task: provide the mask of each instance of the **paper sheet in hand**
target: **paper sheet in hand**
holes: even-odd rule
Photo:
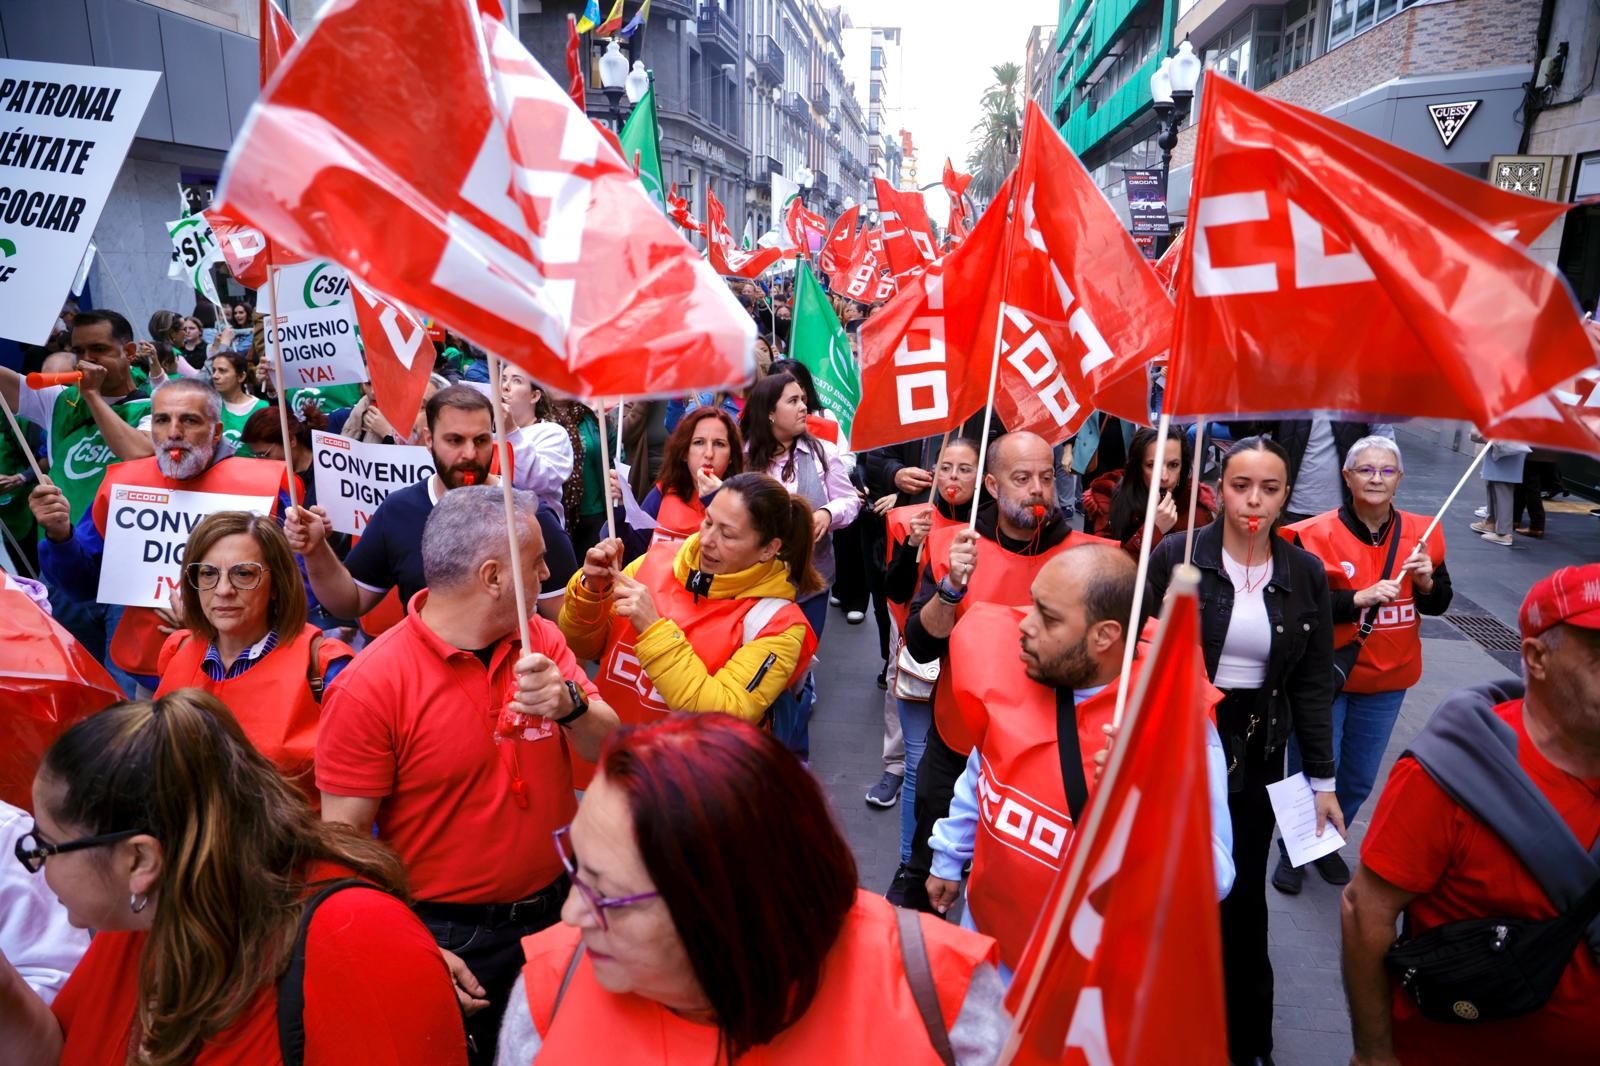
[[[624,519],[631,528],[637,532],[653,531],[657,526],[657,520],[644,511],[633,495],[629,481],[631,470],[631,466],[620,461],[616,463],[620,491],[624,510]],[[611,535],[616,535],[614,530]]]
[[[1267,786],[1270,802],[1291,863],[1297,867],[1338,850],[1343,846],[1344,840],[1330,821],[1319,838],[1316,834],[1317,822],[1313,790],[1303,772]]]

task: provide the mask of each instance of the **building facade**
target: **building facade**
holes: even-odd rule
[[[1044,114],[1049,115],[1053,112],[1054,81],[1056,70],[1055,25],[1037,25],[1031,28],[1025,46],[1023,76],[1023,88],[1025,97],[1038,105]]]
[[[164,308],[188,313],[200,299],[188,283],[166,278],[172,249],[165,224],[181,216],[179,186],[198,207],[209,202],[227,152],[259,90],[258,0],[0,0],[0,56],[20,60],[159,71],[161,76],[92,237],[98,252],[87,283],[93,305],[123,311],[141,337],[150,314]]]
[[[903,152],[900,135],[898,90],[902,51],[902,30],[898,27],[863,26],[854,29],[849,39],[849,59],[859,105],[866,115],[865,202],[869,204],[869,217],[875,221],[877,215],[876,196],[870,179],[881,178],[897,189],[901,185]]]

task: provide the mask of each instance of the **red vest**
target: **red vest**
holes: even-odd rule
[[[321,706],[310,690],[308,675],[312,641],[321,631],[308,623],[294,640],[278,645],[245,673],[231,679],[212,681],[202,668],[208,643],[185,630],[170,635],[159,651],[160,683],[154,694],[159,697],[181,688],[200,688],[218,697],[231,709],[253,746],[311,798],[315,808],[321,801],[312,773]],[[353,649],[339,640],[324,638],[318,647],[319,673],[325,678],[330,661],[355,655]]]
[[[1019,625],[1027,609],[980,603],[968,611],[952,632],[950,647],[951,689],[962,718],[977,739],[982,769],[978,786],[979,822],[967,893],[976,926],[998,941],[1001,959],[1014,970],[1065,857],[1074,829],[1063,785],[1056,731],[1056,690],[1028,678],[1019,656]],[[1106,745],[1101,726],[1113,720],[1117,687],[1115,682],[1076,708],[1079,742],[1085,778],[1092,796],[1095,785],[1094,755]]]
[[[1032,581],[1050,558],[1079,545],[1095,543],[1115,544],[1111,541],[1073,530],[1056,546],[1037,555],[1025,556],[1006,550],[995,540],[985,537],[978,539],[978,561],[963,599],[955,608],[958,623],[968,610],[979,603],[991,603],[1017,607],[1030,605]],[[969,754],[974,743],[956,708],[950,685],[947,655],[934,696],[934,722],[942,740],[958,754]],[[952,523],[932,531],[926,544],[934,581],[942,581],[949,570],[949,551],[957,534],[966,523]]]
[[[697,498],[691,503],[673,493],[663,490],[657,517],[657,525],[651,536],[651,545],[665,542],[680,543],[699,531],[705,515],[705,508]]]
[[[932,1047],[906,978],[894,909],[880,897],[861,890],[823,964],[816,995],[805,1015],[767,1044],[753,1049],[739,1059],[740,1066],[798,1066],[824,1062],[832,1066],[882,1066],[886,1063],[933,1066],[940,1061]],[[581,936],[577,929],[559,924],[522,940],[526,961],[523,971],[530,1010],[543,1042],[538,1057],[539,1066],[624,1062],[634,1066],[708,1066],[720,1063],[715,1026],[686,1021],[657,1002],[635,995],[610,993],[597,982],[589,957],[581,959],[557,1011],[555,998]],[[942,1017],[947,1028],[958,1018],[974,969],[994,959],[993,942],[931,916],[919,917]]]
[[[885,516],[887,528],[885,565],[891,561],[898,546],[909,539],[911,520],[922,510],[931,505],[924,503],[907,505],[891,509]],[[895,620],[901,634],[905,633],[911,603],[897,603],[890,601],[887,605],[889,613]],[[930,539],[934,532],[949,526],[960,526],[959,522],[943,515],[935,506],[931,512]],[[929,541],[925,539],[922,551],[924,557],[929,549]]]
[[[285,466],[277,461],[232,457],[222,459],[195,478],[185,481],[170,479],[161,473],[154,456],[137,460],[112,464],[107,471],[90,510],[97,530],[104,537],[112,486],[120,484],[184,491],[270,497],[272,501],[270,514],[277,514],[277,496],[286,478]],[[159,672],[158,660],[164,639],[159,630],[160,623],[154,609],[130,607],[125,610],[111,641],[110,656],[115,664],[132,674],[151,676]],[[107,559],[101,565],[115,565],[115,560]]]
[[[1401,536],[1391,577],[1400,577],[1401,592],[1395,601],[1372,610],[1374,625],[1344,687],[1344,692],[1363,693],[1407,690],[1420,680],[1422,668],[1419,616],[1415,605],[1412,578],[1399,570],[1419,541],[1430,519],[1395,509],[1400,521],[1391,524],[1389,537]],[[1379,546],[1351,533],[1340,519],[1340,511],[1334,510],[1282,528],[1282,534],[1292,540],[1298,535],[1300,545],[1323,561],[1330,589],[1360,590],[1380,581],[1391,541],[1387,538]],[[1445,560],[1445,544],[1442,529],[1436,528],[1428,540],[1428,553],[1436,568]],[[1335,626],[1333,643],[1336,648],[1356,638],[1359,623],[1346,623]]]

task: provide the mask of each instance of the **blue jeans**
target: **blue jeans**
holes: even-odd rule
[[[896,700],[905,747],[904,780],[901,791],[900,816],[900,863],[905,864],[910,861],[916,822],[914,798],[916,794],[917,769],[925,750],[928,731],[932,723],[931,702]]]
[[[1332,704],[1333,740],[1336,762],[1336,796],[1347,827],[1353,824],[1357,812],[1373,790],[1380,765],[1407,690],[1375,693],[1340,693]],[[1288,771],[1290,775],[1301,771],[1302,765],[1297,742],[1292,736],[1288,748]]]

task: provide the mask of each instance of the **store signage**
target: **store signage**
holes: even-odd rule
[[[1427,105],[1429,113],[1445,147],[1449,148],[1457,135],[1481,101],[1476,100]]]

